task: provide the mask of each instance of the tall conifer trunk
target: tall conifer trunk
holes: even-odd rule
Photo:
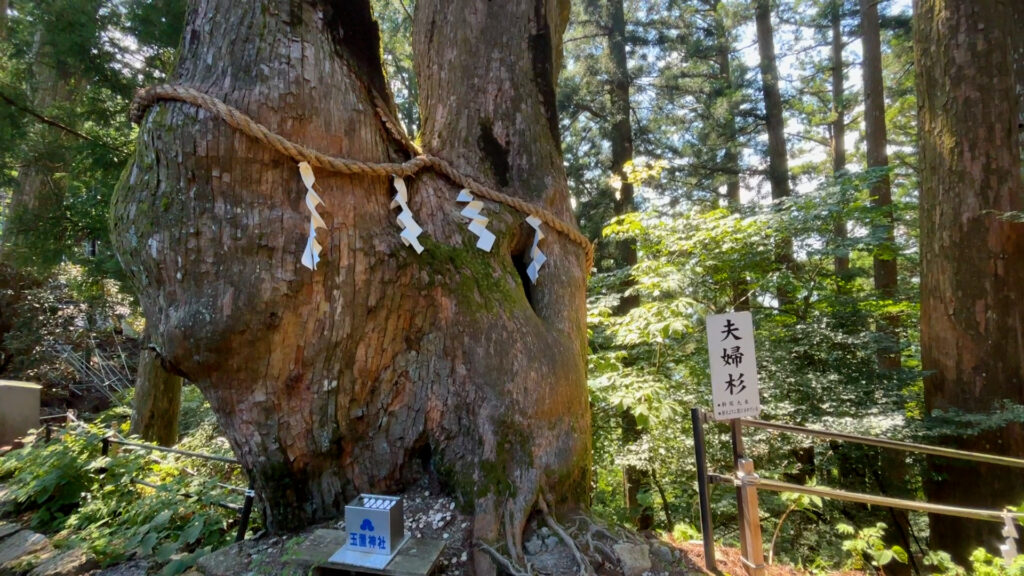
[[[168,372],[162,365],[159,353],[148,345],[141,350],[137,372],[130,428],[131,434],[137,434],[146,440],[165,446],[172,446],[178,442],[182,381],[181,376]],[[147,337],[147,342],[153,338]]]
[[[921,339],[927,411],[958,409],[969,413],[988,412],[1001,400],[1024,404],[1024,265],[1024,225],[1001,220],[997,213],[1024,209],[1024,186],[1021,175],[1013,41],[1018,32],[1013,26],[1024,5],[996,0],[916,0],[915,48],[921,157],[920,241],[922,262]],[[1007,468],[933,458],[926,490],[930,501],[996,509],[1024,502],[1024,482]],[[949,551],[962,562],[975,546],[991,546],[1000,540],[1000,524],[931,516],[931,547]],[[983,433],[949,436],[947,442],[965,449],[1024,457],[1024,428],[1015,422]]]
[[[464,508],[474,513],[474,537],[493,544],[504,532],[515,545],[543,487],[561,507],[583,502],[589,484],[590,426],[585,374],[584,253],[577,245],[550,229],[540,247],[549,258],[535,286],[520,279],[534,235],[523,215],[499,204],[485,204],[498,240],[490,254],[476,249],[451,182],[427,172],[409,180],[411,210],[423,228],[423,255],[400,243],[389,178],[315,172],[324,205],[323,258],[315,272],[298,265],[310,221],[296,163],[234,130],[210,114],[179,102],[161,102],[151,109],[141,127],[137,154],[117,191],[112,212],[113,236],[148,317],[159,321],[157,344],[167,364],[201,387],[244,467],[254,480],[271,530],[289,529],[336,514],[359,491],[394,492],[426,469],[439,475]],[[558,0],[518,3],[477,0],[420,0],[416,5],[414,39],[421,100],[423,148],[481,182],[545,207],[572,222],[558,135],[554,96],[568,3]],[[283,136],[326,153],[373,162],[402,160],[409,154],[379,120],[391,113],[368,1],[193,0],[174,82],[192,86],[234,105]],[[473,563],[478,574],[494,573],[489,559],[477,552]]]
[[[635,211],[634,187],[626,168],[633,160],[633,142],[630,95],[630,80],[626,47],[626,26],[623,0],[607,0],[608,36],[608,47],[611,58],[611,83],[609,90],[611,109],[611,170],[620,182],[614,204],[615,215],[619,216]],[[639,495],[644,486],[651,484],[649,471],[627,463],[623,468],[623,482],[624,502],[630,517],[639,529],[650,529],[653,524],[653,514],[650,507],[642,505],[639,500]],[[626,447],[638,442],[646,432],[639,424],[635,414],[627,407],[620,415],[621,442]],[[621,240],[616,243],[616,264],[626,269],[637,265],[637,250],[635,240]],[[635,294],[623,295],[615,311],[619,314],[626,314],[640,304],[640,297]],[[627,291],[633,283],[630,279],[622,290]]]
[[[712,94],[714,98],[726,98],[728,103],[722,123],[723,137],[725,148],[723,152],[722,169],[725,175],[726,191],[726,202],[730,211],[739,212],[742,207],[740,180],[740,144],[736,120],[737,112],[736,97],[737,87],[733,78],[731,57],[732,43],[722,11],[721,0],[710,0],[704,4],[710,12],[713,19],[716,44],[715,51],[715,59],[717,66],[717,76]],[[751,288],[744,271],[732,271],[735,277],[730,281],[732,304],[735,310],[749,310]]]
[[[774,42],[770,0],[755,0],[755,13],[756,29],[768,141],[769,160],[768,175],[773,202],[783,200],[791,196],[791,189],[789,181],[788,156],[785,134],[785,123]],[[784,236],[776,247],[776,259],[782,269],[790,273],[795,272],[795,264],[792,239]],[[792,302],[793,297],[789,280],[781,280],[777,286],[776,293],[780,309],[786,310]]]
[[[868,169],[884,171],[875,181],[870,190],[870,201],[876,212],[876,222],[872,231],[874,237],[882,239],[873,254],[874,288],[882,299],[894,302],[898,297],[898,284],[895,236],[895,215],[892,202],[891,183],[888,173],[887,135],[879,18],[877,6],[878,0],[860,0],[862,34],[865,134],[867,161]],[[901,364],[899,348],[899,318],[892,313],[883,317],[883,326],[878,327],[884,341],[877,354],[880,370],[887,371],[899,369]]]
[[[829,16],[831,31],[832,86],[833,118],[831,133],[832,147],[833,175],[837,180],[845,174],[847,161],[845,141],[846,133],[845,78],[845,70],[843,58],[842,11],[842,0],[833,0],[829,8]],[[834,258],[834,272],[841,285],[849,274],[850,264],[849,250],[844,246],[848,236],[847,223],[845,218],[841,213],[834,222],[833,231],[836,243],[840,246]]]
[[[862,43],[862,63],[864,94],[865,139],[868,170],[888,170],[886,110],[883,74],[878,0],[860,0]],[[877,211],[872,236],[883,239],[873,255],[874,287],[881,299],[891,302],[898,300],[897,251],[895,240],[895,215],[892,199],[890,176],[886,173],[879,176],[870,189],[870,203]],[[898,315],[890,313],[882,316],[881,325],[876,328],[882,342],[876,354],[878,366],[884,377],[891,377],[893,372],[901,367],[899,336],[900,319]],[[904,481],[908,473],[905,453],[882,449],[880,456],[879,488],[886,494],[901,497],[914,497]],[[892,523],[886,535],[887,543],[896,544],[909,551],[911,528],[907,512],[890,508]],[[896,576],[910,574],[911,563],[891,567],[887,571]]]
[[[9,0],[0,0],[0,40],[4,40],[7,38],[8,16]]]

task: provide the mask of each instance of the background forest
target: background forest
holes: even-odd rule
[[[566,35],[558,101],[562,148],[579,226],[598,248],[588,291],[589,381],[594,427],[593,510],[609,520],[669,533],[681,541],[700,537],[689,408],[711,406],[704,316],[734,310],[751,310],[755,321],[764,420],[928,443],[941,443],[1024,422],[1024,406],[993,397],[984,410],[926,410],[921,354],[919,208],[921,174],[911,5],[896,0],[576,0]],[[47,407],[95,413],[111,406],[125,414],[136,379],[152,378],[145,356],[145,322],[111,246],[108,217],[111,194],[133,149],[137,128],[128,122],[127,109],[136,90],[163,80],[174,65],[185,14],[185,0],[0,0],[0,337],[0,378],[43,382]],[[762,524],[774,560],[816,568],[886,564],[889,575],[951,569],[949,558],[930,546],[927,516],[765,491],[762,495]],[[922,456],[754,431],[746,446],[761,476],[921,500],[936,472]],[[411,136],[419,132],[418,89],[411,59],[412,0],[374,0],[387,78],[399,105],[399,118]],[[735,495],[723,486],[712,493],[718,539],[736,542]],[[732,465],[727,430],[712,428],[709,446],[713,469],[726,474]],[[212,418],[198,415],[199,395],[186,385],[185,415],[208,420],[183,422],[180,429],[216,436]],[[963,564],[971,550],[948,550]]]

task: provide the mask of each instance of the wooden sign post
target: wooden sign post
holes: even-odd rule
[[[759,517],[759,505],[756,485],[758,477],[754,472],[753,461],[747,458],[743,458],[738,462],[737,476],[741,484],[739,490],[742,514],[741,521],[741,537],[744,543],[744,554],[742,560],[747,573],[751,576],[763,576],[767,573],[764,561],[763,545]]]

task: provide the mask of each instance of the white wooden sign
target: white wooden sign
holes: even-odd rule
[[[760,403],[752,317],[748,311],[708,316],[706,321],[714,413],[715,420],[728,420],[759,415]]]

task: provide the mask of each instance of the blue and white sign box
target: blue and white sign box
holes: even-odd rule
[[[362,494],[345,507],[345,522],[348,539],[345,545],[330,558],[329,562],[379,569],[385,568],[408,538],[404,531],[403,504],[400,497]]]
[[[711,315],[706,318],[714,414],[715,420],[729,420],[758,415],[760,411],[760,402],[752,316],[748,311],[727,314]]]

